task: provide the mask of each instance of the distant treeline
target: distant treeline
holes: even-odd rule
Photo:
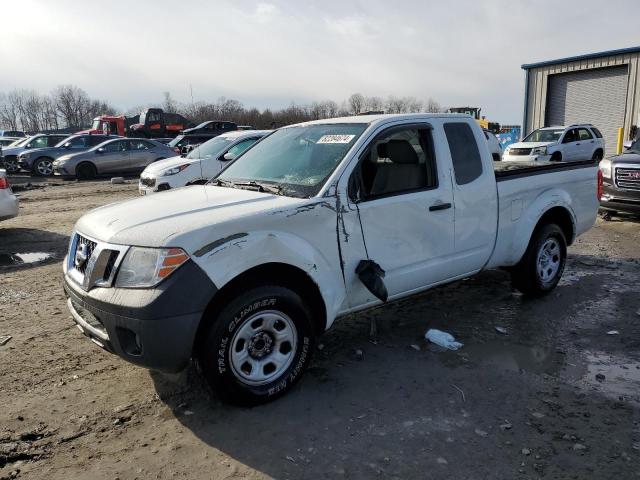
[[[249,125],[259,128],[272,128],[305,121],[351,115],[369,111],[382,111],[389,113],[444,112],[439,103],[430,98],[426,102],[413,97],[400,97],[390,96],[385,99],[375,96],[368,97],[358,93],[352,94],[348,99],[338,103],[332,100],[325,100],[304,105],[293,103],[285,108],[260,110],[256,108],[247,108],[240,101],[222,97],[213,103],[201,101],[190,103],[182,103],[175,101],[169,92],[164,92],[162,103],[138,106],[127,110],[126,115],[133,115],[148,107],[162,107],[166,112],[179,113],[196,123],[208,120],[225,120],[232,121],[240,125]],[[0,93],[0,129],[13,130],[24,130],[30,132],[64,129],[75,130],[89,126],[93,118],[102,114],[116,114],[114,107],[104,100],[91,99],[85,91],[73,84],[56,87],[50,94],[43,95],[31,90],[16,90],[6,93]]]

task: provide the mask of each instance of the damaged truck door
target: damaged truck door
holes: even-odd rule
[[[355,271],[360,260],[367,259],[380,264],[385,272],[384,281],[390,298],[443,281],[451,275],[447,263],[454,252],[454,220],[453,197],[449,165],[437,165],[432,128],[426,123],[381,128],[354,160],[353,168],[345,173],[340,183],[348,208],[344,214],[353,218],[349,223],[360,223],[361,229],[356,230],[352,238],[340,237],[345,265],[345,277],[350,306],[357,308],[375,302],[376,298],[363,283]]]

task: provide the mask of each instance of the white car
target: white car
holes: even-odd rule
[[[205,183],[220,172],[229,162],[242,154],[256,142],[272,131],[266,130],[251,130],[247,131],[234,131],[217,136],[202,144],[197,146],[184,157],[180,156],[158,161],[150,165],[142,172],[139,182],[139,191],[141,195],[145,195],[185,186]]]
[[[228,401],[245,404],[262,403],[285,393],[300,379],[314,352],[317,337],[341,317],[472,275],[486,269],[509,267],[514,287],[532,296],[551,292],[560,281],[567,256],[567,246],[594,224],[598,208],[598,166],[592,163],[519,164],[493,161],[481,128],[470,116],[453,114],[362,115],[328,119],[283,127],[263,139],[206,184],[104,206],[84,215],[76,223],[63,269],[67,305],[78,327],[96,344],[136,364],[170,372],[180,371],[194,357],[215,392]]]
[[[483,129],[484,135],[487,141],[492,157],[493,161],[501,161],[503,153],[500,143],[498,139],[491,131]]]
[[[18,200],[11,188],[5,170],[0,170],[0,221],[9,219],[18,216]]]
[[[601,132],[591,124],[581,124],[579,125],[546,127],[534,131],[520,142],[512,144],[504,150],[503,160],[508,161],[563,161],[567,162],[589,160],[599,161],[604,157],[605,145]]]

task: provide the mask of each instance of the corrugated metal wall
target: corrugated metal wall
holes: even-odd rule
[[[608,67],[628,65],[628,78],[625,110],[623,124],[619,126],[624,128],[625,139],[627,139],[631,125],[640,125],[640,89],[639,74],[640,52],[631,53],[595,58],[589,58],[581,60],[538,67],[529,69],[528,74],[527,116],[523,130],[523,136],[538,128],[543,127],[547,118],[547,98],[550,75],[588,70]],[[591,121],[597,126],[599,120],[595,119]]]

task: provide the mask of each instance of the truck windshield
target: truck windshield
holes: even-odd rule
[[[635,140],[630,147],[625,150],[624,153],[627,153],[640,154],[640,140]]]
[[[223,150],[225,146],[230,144],[232,141],[231,139],[224,137],[218,136],[206,142],[195,147],[186,157],[192,159],[197,159],[201,158],[204,159],[209,158],[217,154]]]
[[[522,142],[553,142],[558,141],[564,131],[563,129],[540,129],[536,130],[527,136]]]
[[[217,179],[232,184],[247,182],[265,183],[280,188],[282,194],[299,197],[309,197],[317,194],[326,180],[367,127],[367,124],[314,124],[301,126],[284,128],[275,132],[248,150],[220,174],[218,178],[211,181],[215,183]]]

